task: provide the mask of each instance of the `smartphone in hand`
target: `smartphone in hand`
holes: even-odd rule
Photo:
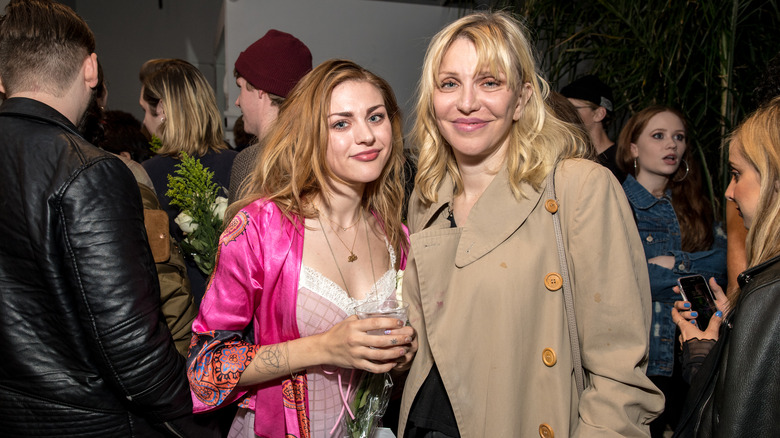
[[[707,283],[706,279],[701,275],[679,277],[677,281],[683,299],[691,303],[691,310],[695,311],[699,314],[695,319],[700,330],[705,330],[709,323],[711,317],[717,310],[714,296]]]

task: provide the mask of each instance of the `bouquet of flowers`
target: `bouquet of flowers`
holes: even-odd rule
[[[345,424],[350,438],[369,438],[373,436],[379,421],[383,416],[389,403],[393,385],[393,381],[389,373],[374,374],[370,373],[364,373],[351,402],[349,406],[349,414],[345,418]],[[396,277],[395,298],[397,302],[402,302],[402,287],[404,270],[397,270]]]
[[[351,410],[350,415],[345,416],[346,427],[350,438],[368,438],[372,437],[379,420],[384,414],[388,405],[393,384],[391,376],[387,373],[376,374],[370,373],[365,373],[360,382],[350,406]]]
[[[219,236],[222,229],[227,202],[226,198],[218,196],[219,186],[213,182],[213,173],[204,168],[198,159],[190,157],[187,153],[181,152],[181,163],[176,165],[175,175],[168,175],[168,190],[165,194],[172,199],[170,203],[180,208],[181,212],[174,220],[186,236],[181,243],[184,252],[192,256],[199,269],[206,275],[210,275],[214,267]]]

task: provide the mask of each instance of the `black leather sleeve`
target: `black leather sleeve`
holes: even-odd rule
[[[714,436],[725,437],[733,437],[780,436],[780,379],[780,306],[780,280],[774,280],[745,294],[740,301],[734,319],[730,342],[723,354],[727,355],[725,364],[720,371],[715,391],[715,398],[717,417],[713,426]]]
[[[77,291],[76,301],[81,325],[90,338],[84,340],[97,366],[123,399],[127,400],[132,409],[153,423],[160,423],[193,412],[183,359],[177,352],[160,310],[159,287],[157,283],[155,267],[146,239],[140,195],[136,183],[123,163],[113,158],[104,158],[86,164],[66,186],[60,199],[61,244],[64,250],[70,289]]]

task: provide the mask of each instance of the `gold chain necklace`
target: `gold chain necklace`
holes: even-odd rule
[[[354,223],[346,227],[341,226],[340,224],[334,221],[328,216],[323,213],[321,214],[329,221],[331,225],[331,230],[332,228],[333,230],[332,225],[336,225],[337,227],[343,231],[346,231],[355,226],[360,220],[362,216],[362,209],[361,207],[360,212],[360,213]]]
[[[341,238],[333,227],[333,226],[329,224],[330,229],[332,230],[334,234],[337,238],[342,244],[350,253],[347,259],[347,261],[351,263],[357,260],[359,258],[354,253],[354,249],[358,233],[358,228],[356,230],[351,249],[346,244]],[[325,235],[327,242],[327,236],[321,222],[320,218],[318,213],[318,219]],[[349,227],[350,228],[359,222],[360,218],[359,220]],[[361,210],[359,218],[363,216],[361,208]],[[328,221],[331,222],[329,218],[325,216]],[[346,229],[343,230],[346,231]]]
[[[352,298],[351,294],[333,250],[323,226],[319,214],[317,219],[326,241],[328,247],[337,268],[337,270],[344,285],[344,289],[348,296]],[[367,223],[364,216],[361,214],[366,222],[365,226],[366,238],[369,255],[372,277],[374,281],[373,285],[370,289],[374,291],[374,299],[377,299],[376,290],[377,286],[374,271],[373,259],[371,251]]]

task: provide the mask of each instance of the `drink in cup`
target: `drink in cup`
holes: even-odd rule
[[[400,301],[390,300],[384,301],[368,301],[360,305],[355,308],[356,313],[360,319],[375,318],[393,318],[408,322],[408,304]],[[371,335],[382,335],[384,330],[373,330],[366,332]]]

